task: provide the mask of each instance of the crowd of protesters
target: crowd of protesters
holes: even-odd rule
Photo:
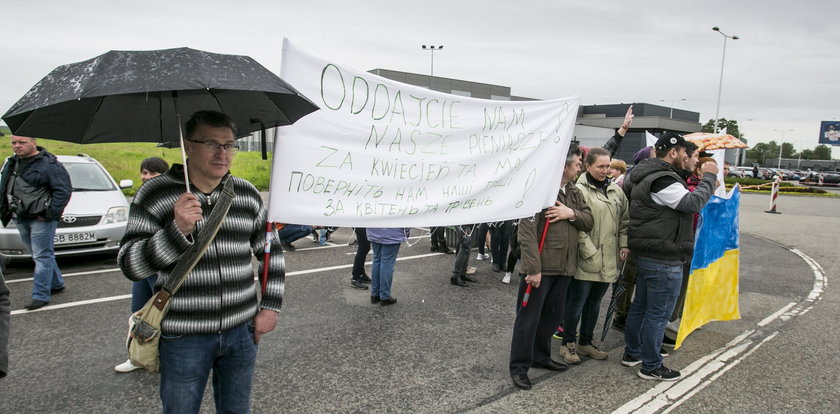
[[[676,330],[685,296],[697,216],[718,185],[715,160],[701,156],[697,146],[675,133],[664,133],[653,146],[637,151],[631,169],[622,161],[612,159],[632,121],[632,106],[622,126],[603,148],[593,148],[584,153],[575,144],[568,150],[556,203],[530,217],[515,220],[455,226],[453,246],[447,244],[446,227],[429,228],[432,252],[454,255],[450,284],[464,288],[477,281],[469,260],[474,245],[478,249],[476,261],[489,261],[491,270],[501,276],[499,281],[508,285],[517,274],[516,316],[512,331],[509,370],[514,385],[522,390],[532,388],[528,373],[532,366],[562,372],[585,356],[600,361],[609,357],[593,340],[602,300],[611,285],[622,283],[625,288],[613,327],[624,332],[625,347],[620,364],[630,367],[641,365],[637,375],[643,379],[673,381],[681,376],[661,363],[670,342],[665,329]],[[243,384],[250,384],[259,337],[275,328],[284,282],[277,258],[264,263],[260,255],[264,232],[244,218],[266,215],[254,186],[230,175],[227,168],[235,150],[230,120],[221,113],[208,112],[195,114],[187,125],[187,151],[192,184],[202,191],[200,197],[183,191],[183,165],[168,166],[160,159],[146,160],[141,168],[143,185],[134,200],[128,228],[118,260],[126,276],[134,281],[132,311],[139,309],[164,283],[174,259],[171,250],[185,251],[193,241],[191,235],[229,186],[236,187],[237,200],[230,212],[237,226],[223,227],[217,238],[232,246],[249,246],[269,275],[263,283],[262,300],[257,300],[247,255],[225,256],[222,250],[207,251],[212,263],[201,257],[193,275],[175,297],[161,331],[161,396],[165,411],[194,410],[199,408],[210,360],[231,360],[230,369],[213,366],[214,375],[227,376]],[[398,302],[391,290],[396,261],[401,244],[409,240],[410,228],[355,228],[353,244],[357,245],[350,281],[351,287],[370,291],[370,303],[385,306]],[[294,242],[309,235],[323,247],[337,228],[277,223],[277,251],[295,251]],[[240,301],[223,310],[217,297],[205,297],[206,289],[219,275],[219,263],[239,270],[237,282],[222,287]],[[250,386],[217,387],[216,406],[243,409],[248,405]],[[196,353],[185,354],[180,344],[188,342],[205,351],[221,340],[236,341],[242,346],[223,356],[199,361]],[[552,336],[562,340],[558,357],[552,357]],[[127,361],[114,368],[125,373],[140,368]],[[184,359],[195,360],[194,372],[181,368]],[[370,276],[365,270],[366,258],[372,249],[373,257]],[[222,321],[224,326],[208,325],[205,320]]]

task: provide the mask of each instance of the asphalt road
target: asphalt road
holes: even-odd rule
[[[254,412],[628,412],[781,412],[826,413],[839,411],[838,375],[840,339],[835,318],[840,312],[840,298],[831,283],[840,270],[837,251],[840,228],[840,199],[781,196],[778,216],[764,213],[769,201],[766,195],[743,194],[741,221],[741,321],[712,322],[693,334],[665,362],[688,375],[677,383],[659,384],[638,379],[634,369],[621,366],[622,334],[612,330],[602,347],[611,354],[607,361],[586,360],[563,374],[533,368],[534,389],[525,393],[512,387],[507,369],[516,287],[500,283],[501,274],[492,273],[489,262],[476,262],[473,254],[470,264],[479,267],[478,282],[464,289],[448,284],[453,256],[429,253],[428,238],[419,238],[412,247],[402,246],[395,273],[394,294],[400,301],[390,308],[370,305],[367,292],[349,287],[353,247],[337,244],[349,240],[349,229],[342,229],[332,238],[336,245],[323,248],[305,238],[297,242],[298,251],[287,254],[287,290],[278,328],[261,342],[252,401]],[[112,366],[125,360],[124,341],[129,304],[130,283],[116,270],[113,256],[61,260],[60,265],[67,278],[67,291],[54,297],[51,305],[33,313],[21,310],[29,298],[31,265],[10,264],[6,276],[12,291],[11,373],[0,384],[0,404],[4,413],[158,412],[157,375],[145,372],[113,373]],[[207,391],[202,412],[213,412],[212,393]]]

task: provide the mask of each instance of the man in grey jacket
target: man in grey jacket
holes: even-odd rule
[[[703,208],[713,193],[716,185],[717,165],[710,162],[700,167],[703,175],[699,184],[694,192],[689,192],[685,181],[680,174],[688,157],[686,148],[693,145],[678,134],[666,133],[655,143],[656,157],[642,161],[629,176],[630,184],[630,195],[628,243],[637,267],[636,294],[628,314],[625,327],[625,352],[621,363],[626,366],[643,365],[638,374],[643,379],[670,381],[678,380],[681,373],[663,366],[660,352],[666,323],[672,312],[681,287],[683,263],[691,257],[694,245],[693,216]]]

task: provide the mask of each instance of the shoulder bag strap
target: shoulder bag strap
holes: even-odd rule
[[[196,240],[182,255],[167,281],[157,295],[154,305],[163,311],[170,297],[176,293],[200,259],[201,259],[218,232],[224,219],[229,211],[234,195],[232,179],[228,177],[225,182],[219,199],[202,229],[196,236]]]

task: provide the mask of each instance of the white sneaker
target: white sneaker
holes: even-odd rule
[[[114,367],[114,371],[122,373],[130,372],[139,369],[143,368],[142,367],[133,365],[130,360],[126,360],[126,361]]]
[[[490,259],[492,263],[492,259],[490,254],[489,253],[485,253],[483,256],[484,259]]]
[[[510,282],[512,274],[511,272],[506,272],[504,276],[503,275],[502,283],[506,284],[510,284]]]
[[[480,253],[478,253],[476,259],[476,260],[481,261],[483,261],[485,259],[485,255],[484,255]]]
[[[667,330],[674,333],[678,333],[679,329],[679,324],[675,321],[671,321],[666,324],[666,330]]]

